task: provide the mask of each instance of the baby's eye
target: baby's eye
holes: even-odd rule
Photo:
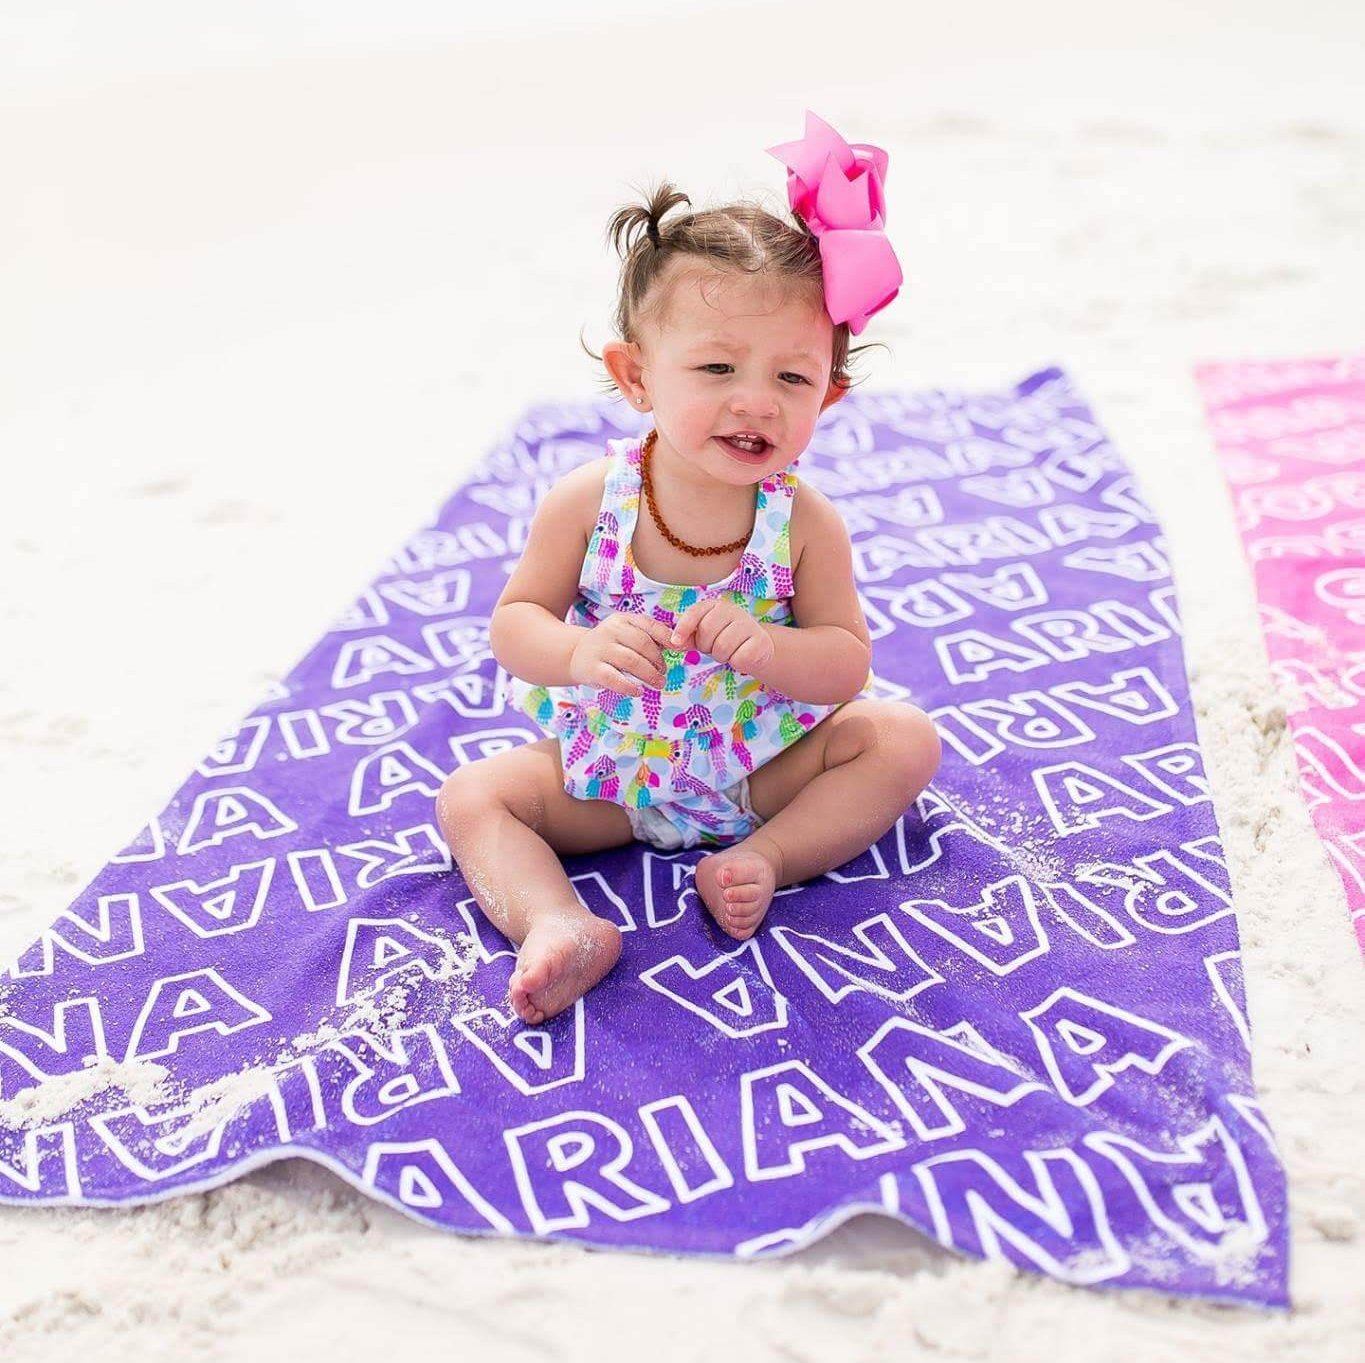
[[[727,370],[733,367],[728,364],[720,362],[715,362],[700,367],[705,371]],[[809,381],[801,375],[789,371],[783,375],[783,377],[793,379],[799,384],[808,384]]]

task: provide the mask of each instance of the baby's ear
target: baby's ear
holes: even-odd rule
[[[851,390],[847,387],[841,387],[831,382],[822,401],[820,410],[822,412],[843,398]]]

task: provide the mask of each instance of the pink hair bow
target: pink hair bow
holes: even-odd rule
[[[885,207],[883,185],[888,159],[885,150],[869,144],[849,144],[829,125],[807,109],[804,139],[765,149],[788,166],[787,190],[790,206],[818,239],[823,271],[826,308],[835,325],[846,321],[853,336],[861,333],[869,317],[894,300],[903,281],[902,270],[884,231]]]

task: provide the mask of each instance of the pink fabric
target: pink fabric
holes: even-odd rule
[[[1234,500],[1246,552],[1251,562],[1272,669],[1286,704],[1303,786],[1317,829],[1341,874],[1358,940],[1365,951],[1365,354],[1357,357],[1199,364],[1196,374]]]
[[[872,144],[850,144],[825,121],[807,109],[804,138],[765,149],[788,166],[788,203],[819,242],[826,309],[834,324],[848,323],[851,334],[860,335],[871,316],[889,304],[897,295],[904,280],[901,268],[884,230],[886,210],[884,184],[888,163],[886,150]]]

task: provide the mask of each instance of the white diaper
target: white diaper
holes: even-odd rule
[[[764,822],[752,807],[749,790],[749,779],[747,775],[708,799],[694,804],[684,801],[673,801],[637,808],[625,807],[635,837],[660,849],[670,851],[689,848],[704,842],[710,845],[722,845],[741,840]]]

